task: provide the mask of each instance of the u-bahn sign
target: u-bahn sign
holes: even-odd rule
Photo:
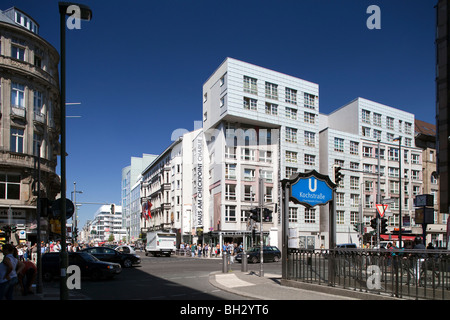
[[[330,179],[329,177],[321,174],[314,170],[304,173],[297,173],[290,179],[290,200],[297,204],[301,204],[307,207],[313,207],[317,205],[324,205],[333,200],[333,190],[336,186]]]

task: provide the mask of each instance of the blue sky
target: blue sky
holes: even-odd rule
[[[194,122],[202,119],[202,85],[226,57],[231,57],[313,82],[319,84],[320,112],[327,114],[357,97],[361,97],[413,113],[420,120],[435,124],[435,1],[411,0],[407,1],[397,0],[280,0],[276,1],[256,0],[179,0],[89,1],[79,2],[90,6],[93,12],[93,21],[81,23],[81,30],[67,30],[67,102],[81,102],[81,105],[67,107],[67,116],[82,116],[67,119],[67,195],[69,199],[75,180],[83,194],[77,196],[77,202],[108,202],[120,204],[121,169],[130,164],[130,157],[146,153],[160,154],[170,143],[172,131],[180,128],[194,130]],[[58,1],[2,0],[1,10],[16,6],[30,15],[40,24],[40,35],[59,50],[59,24]],[[369,5],[378,5],[381,11],[381,30],[369,30],[365,24],[370,15],[365,12]],[[93,216],[99,206],[83,205],[79,210],[81,225]]]

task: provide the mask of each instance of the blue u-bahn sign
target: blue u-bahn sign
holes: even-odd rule
[[[336,186],[330,179],[329,177],[321,174],[314,170],[304,173],[298,173],[290,179],[290,200],[296,203],[301,204],[307,207],[313,207],[317,205],[324,205],[333,200],[333,190]]]

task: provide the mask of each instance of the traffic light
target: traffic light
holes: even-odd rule
[[[17,226],[13,225],[12,227],[11,225],[11,233],[16,233],[17,231]]]
[[[256,222],[260,222],[260,215],[259,210],[258,208],[254,208],[254,209],[249,210],[250,214],[250,219],[254,220]]]
[[[267,208],[264,208],[263,211],[263,222],[272,222],[272,213],[273,211]]]
[[[358,233],[360,232],[359,223],[355,223],[354,225],[353,223],[353,230]]]
[[[343,169],[339,166],[334,166],[333,171],[334,169],[334,183],[337,185],[339,185],[339,183],[342,179],[342,173],[340,171]]]
[[[374,218],[370,220],[370,226],[375,230],[377,230],[377,223],[376,218]]]
[[[113,216],[115,213],[115,204],[111,204],[110,211]]]
[[[382,234],[386,234],[387,232],[387,219],[385,218],[381,218],[380,221],[380,230],[381,228],[380,233]]]

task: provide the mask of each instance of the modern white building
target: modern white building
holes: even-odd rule
[[[328,175],[333,176],[332,165],[336,164],[342,168],[343,178],[337,189],[336,210],[336,243],[357,242],[358,236],[352,225],[362,222],[367,230],[373,230],[369,227],[370,220],[376,216],[376,205],[379,201],[388,203],[387,216],[390,233],[399,227],[399,211],[401,206],[404,234],[403,238],[408,240],[408,233],[414,234],[414,211],[413,200],[415,196],[422,193],[422,152],[420,148],[415,147],[414,130],[414,114],[362,98],[357,98],[326,116],[321,115],[322,123],[322,129],[320,134],[321,164],[321,172]],[[378,192],[378,177],[381,181]],[[391,239],[395,240],[396,235],[391,235]],[[322,211],[322,216],[328,214]]]
[[[133,242],[139,239],[141,228],[140,224],[141,220],[140,218],[141,214],[140,201],[140,182],[142,178],[141,173],[153,160],[157,158],[157,155],[147,154],[143,154],[142,157],[131,157],[130,161],[130,165],[122,169],[121,199],[123,211],[123,225],[126,229],[128,242]]]
[[[114,242],[118,242],[126,240],[126,233],[125,229],[122,225],[122,207],[114,204],[109,205],[102,205],[96,212],[92,221],[90,221],[90,225],[88,235],[89,239],[87,240],[90,242],[99,242],[108,241],[112,237]]]
[[[265,242],[281,246],[281,225],[280,206],[275,206],[279,201],[279,182],[295,173],[319,168],[319,106],[318,85],[314,83],[231,58],[227,58],[203,85],[203,123],[211,165],[209,169],[210,193],[209,215],[213,219],[213,231],[227,241],[241,242],[244,235],[249,235],[252,229],[258,227],[247,220],[247,211],[259,203],[258,181],[261,176],[265,181],[263,193],[268,208],[274,211],[272,223],[263,223],[266,233]],[[292,204],[290,211],[290,225],[300,230],[299,241],[310,243],[308,247],[314,247],[314,239],[306,239],[319,231],[319,213],[315,209],[307,210],[302,206]]]

